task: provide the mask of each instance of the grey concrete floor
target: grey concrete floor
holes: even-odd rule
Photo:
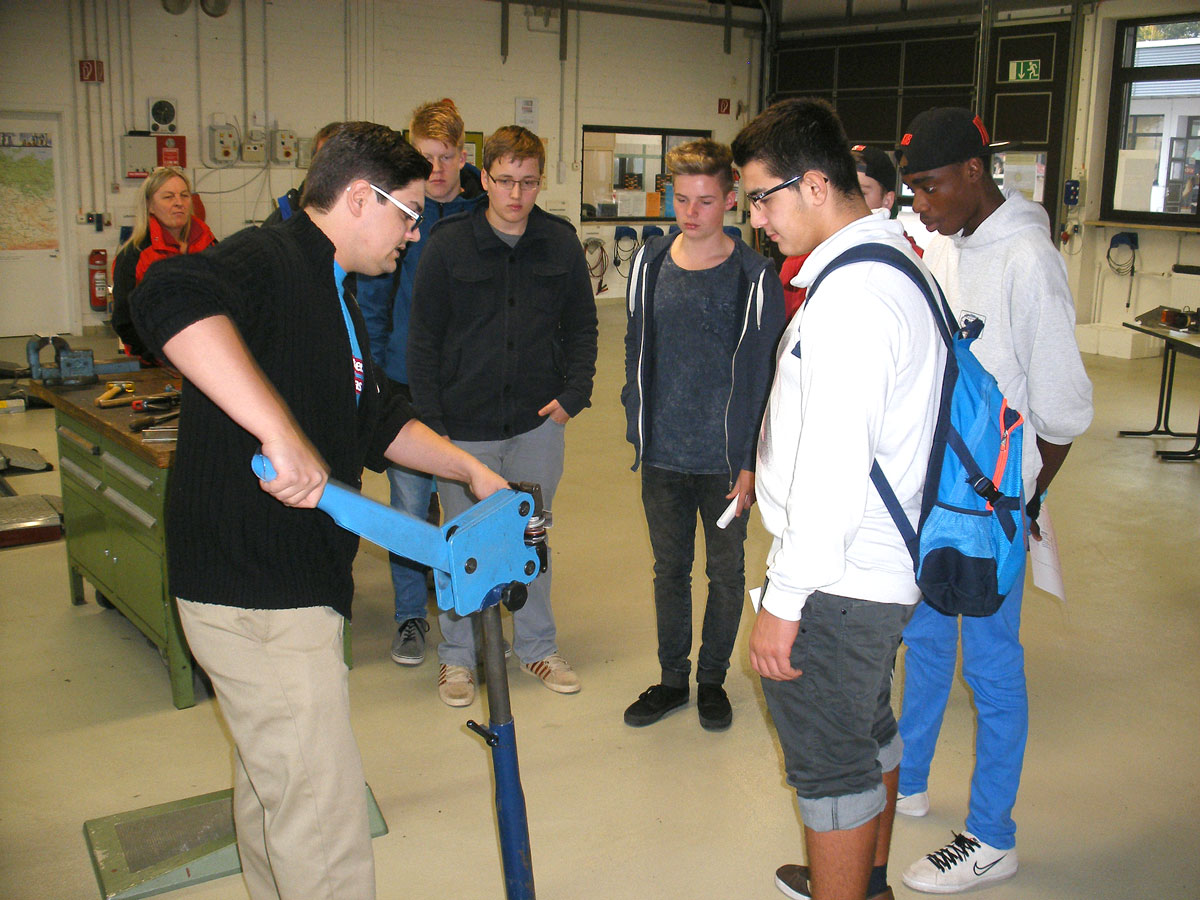
[[[1049,498],[1062,549],[1068,601],[1027,589],[1024,630],[1033,720],[1016,818],[1021,867],[1017,877],[986,892],[994,900],[1112,900],[1200,897],[1200,754],[1200,463],[1160,463],[1152,450],[1184,442],[1116,438],[1117,429],[1149,426],[1158,385],[1159,361],[1087,357],[1097,402],[1096,423],[1077,443]],[[802,858],[801,829],[757,679],[749,668],[745,644],[751,617],[748,604],[728,683],[736,719],[723,735],[700,730],[693,706],[641,731],[624,726],[620,713],[657,676],[648,541],[618,397],[622,373],[623,308],[610,300],[601,307],[601,353],[593,407],[569,426],[567,467],[554,512],[555,606],[562,650],[580,672],[584,690],[573,697],[551,694],[511,662],[509,671],[538,892],[545,899],[775,898],[774,867]],[[158,653],[118,612],[69,601],[63,542],[0,550],[0,895],[19,900],[97,897],[99,893],[81,832],[88,819],[222,789],[231,783],[231,752],[219,711],[211,701],[176,711]],[[365,545],[356,564],[354,667],[350,675],[354,720],[367,774],[391,832],[374,842],[380,898],[502,898],[504,893],[492,805],[489,754],[464,721],[487,717],[482,701],[455,711],[436,699],[436,662],[402,669],[387,658],[393,627],[386,554]],[[926,819],[896,822],[891,880],[900,899],[920,896],[903,888],[898,875],[912,860],[944,844],[964,819],[974,735],[969,692],[960,680],[952,694],[931,779],[932,811]],[[0,442],[36,447],[57,463],[50,410],[0,416]],[[1200,392],[1200,362],[1180,359],[1175,427],[1195,423]],[[180,900],[246,897],[239,877],[177,890]],[[768,542],[755,513],[747,546],[748,581],[760,579]],[[9,479],[20,493],[59,493],[57,471]],[[4,340],[0,359],[23,359],[23,341]],[[366,492],[383,499],[386,480],[370,475]],[[696,570],[697,610],[703,603],[703,566]]]

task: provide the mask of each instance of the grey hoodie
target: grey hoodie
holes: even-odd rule
[[[1050,238],[1048,217],[1044,209],[1014,190],[1005,190],[1006,200],[969,236],[933,236],[923,259],[939,282],[959,322],[971,315],[984,321],[983,332],[972,348],[980,362],[996,378],[1001,391],[1026,419],[1023,472],[1027,496],[1032,497],[1041,460],[1031,431],[1049,443],[1068,444],[1084,432],[1092,420],[1092,387],[1083,366],[1075,336],[1075,309],[1068,285],[1065,263]]]

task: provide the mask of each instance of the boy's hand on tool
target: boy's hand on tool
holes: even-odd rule
[[[315,508],[322,495],[328,476],[328,466],[313,446],[303,437],[291,434],[264,441],[262,451],[275,470],[276,477],[269,482],[260,480],[260,487],[288,506],[308,508]]]

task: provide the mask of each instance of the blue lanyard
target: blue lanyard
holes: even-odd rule
[[[344,281],[347,276],[346,272],[335,260],[334,265],[334,276],[346,328],[352,351],[355,382],[355,393],[356,403],[360,402],[364,380],[363,359],[352,319],[344,295]]]

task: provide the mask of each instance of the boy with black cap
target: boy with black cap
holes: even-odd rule
[[[1023,469],[1032,537],[1040,539],[1037,518],[1046,489],[1064,461],[1073,440],[1087,428],[1092,416],[1091,389],[1074,336],[1075,314],[1063,260],[1052,244],[1046,211],[1014,190],[1001,191],[991,177],[990,156],[995,148],[980,118],[961,108],[936,108],[916,116],[896,152],[903,180],[914,192],[913,208],[927,229],[937,232],[923,256],[959,320],[980,319],[986,324],[972,350],[1025,421]],[[989,618],[961,617],[963,673],[973,692],[978,718],[975,765],[965,831],[945,847],[915,862],[902,877],[910,888],[935,893],[953,893],[1010,877],[1016,873],[1015,826],[1010,815],[1017,795],[1028,725],[1028,704],[1019,632],[1023,579],[1019,580],[998,611]],[[955,668],[960,622],[921,604],[905,630],[905,692],[899,730],[904,744],[897,811],[913,817],[928,813],[927,779]]]

